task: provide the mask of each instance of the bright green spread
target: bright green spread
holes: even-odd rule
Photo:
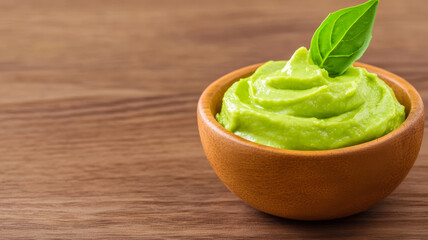
[[[307,49],[302,47],[296,51],[290,61],[270,61],[261,66],[252,76],[240,80],[232,85],[225,93],[221,112],[216,116],[219,123],[232,132],[248,140],[269,146],[286,149],[303,150],[322,150],[340,148],[365,142],[382,136],[397,128],[405,119],[404,107],[397,100],[392,90],[380,79],[374,74],[368,73],[365,69],[350,67],[344,74],[334,78],[329,77],[327,71],[313,64]]]

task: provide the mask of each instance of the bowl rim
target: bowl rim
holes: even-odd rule
[[[361,67],[367,69],[369,72],[377,74],[380,79],[393,82],[404,90],[410,99],[410,110],[405,120],[398,128],[383,136],[364,143],[341,148],[324,150],[293,150],[277,148],[256,143],[243,138],[231,132],[219,124],[211,112],[211,104],[213,96],[226,84],[241,77],[254,71],[264,63],[255,64],[240,68],[225,75],[213,82],[204,90],[199,99],[197,110],[203,121],[214,131],[223,137],[238,144],[264,151],[285,155],[312,156],[339,155],[348,153],[352,153],[363,150],[367,150],[375,147],[380,144],[388,142],[404,133],[406,129],[416,125],[420,116],[424,114],[424,105],[422,99],[416,89],[408,82],[399,76],[392,73],[386,70],[367,64],[356,62],[353,67]]]

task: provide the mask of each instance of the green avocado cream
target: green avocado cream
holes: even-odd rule
[[[221,111],[216,117],[218,122],[231,132],[248,140],[265,145],[278,148],[297,150],[323,150],[339,148],[358,144],[369,141],[382,136],[397,128],[405,119],[404,107],[397,100],[391,88],[375,75],[362,68],[351,67],[343,74],[333,78],[329,77],[328,72],[313,63],[307,49],[303,47],[296,51],[289,61],[270,61],[259,67],[252,76],[242,79],[232,85],[225,93]]]

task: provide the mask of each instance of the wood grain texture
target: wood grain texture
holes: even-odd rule
[[[428,142],[426,136],[419,157],[409,175],[391,196],[367,212],[341,220],[322,222],[299,222],[272,217],[249,207],[227,190],[214,173],[204,155],[197,132],[196,107],[198,96],[208,84],[222,75],[240,67],[269,60],[287,59],[301,45],[308,46],[313,32],[329,12],[349,6],[349,2],[340,0],[272,1],[239,0],[235,1],[163,0],[130,1],[0,0],[0,122],[0,239],[207,239],[211,238],[244,239],[282,238],[293,239],[428,239]],[[405,78],[417,88],[426,102],[428,95],[428,19],[426,15],[428,6],[424,0],[381,0],[371,45],[361,61],[384,68]]]

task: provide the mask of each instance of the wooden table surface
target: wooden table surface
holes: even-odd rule
[[[350,5],[350,1],[337,0],[239,1],[162,0],[132,1],[38,0],[6,1],[0,0],[0,33],[0,239],[190,239],[219,238],[264,239],[282,238],[316,239],[329,238],[348,239],[428,239],[428,140],[426,135],[419,157],[407,178],[388,198],[368,211],[345,219],[321,222],[302,222],[283,219],[264,214],[246,205],[226,189],[214,173],[204,155],[198,136],[195,111],[199,95],[208,84],[222,75],[240,67],[269,60],[287,59],[301,45],[308,47],[312,34],[329,12]],[[380,3],[372,44],[361,61],[384,68],[404,77],[418,89],[426,102],[428,97],[428,5],[425,0],[387,0]]]

